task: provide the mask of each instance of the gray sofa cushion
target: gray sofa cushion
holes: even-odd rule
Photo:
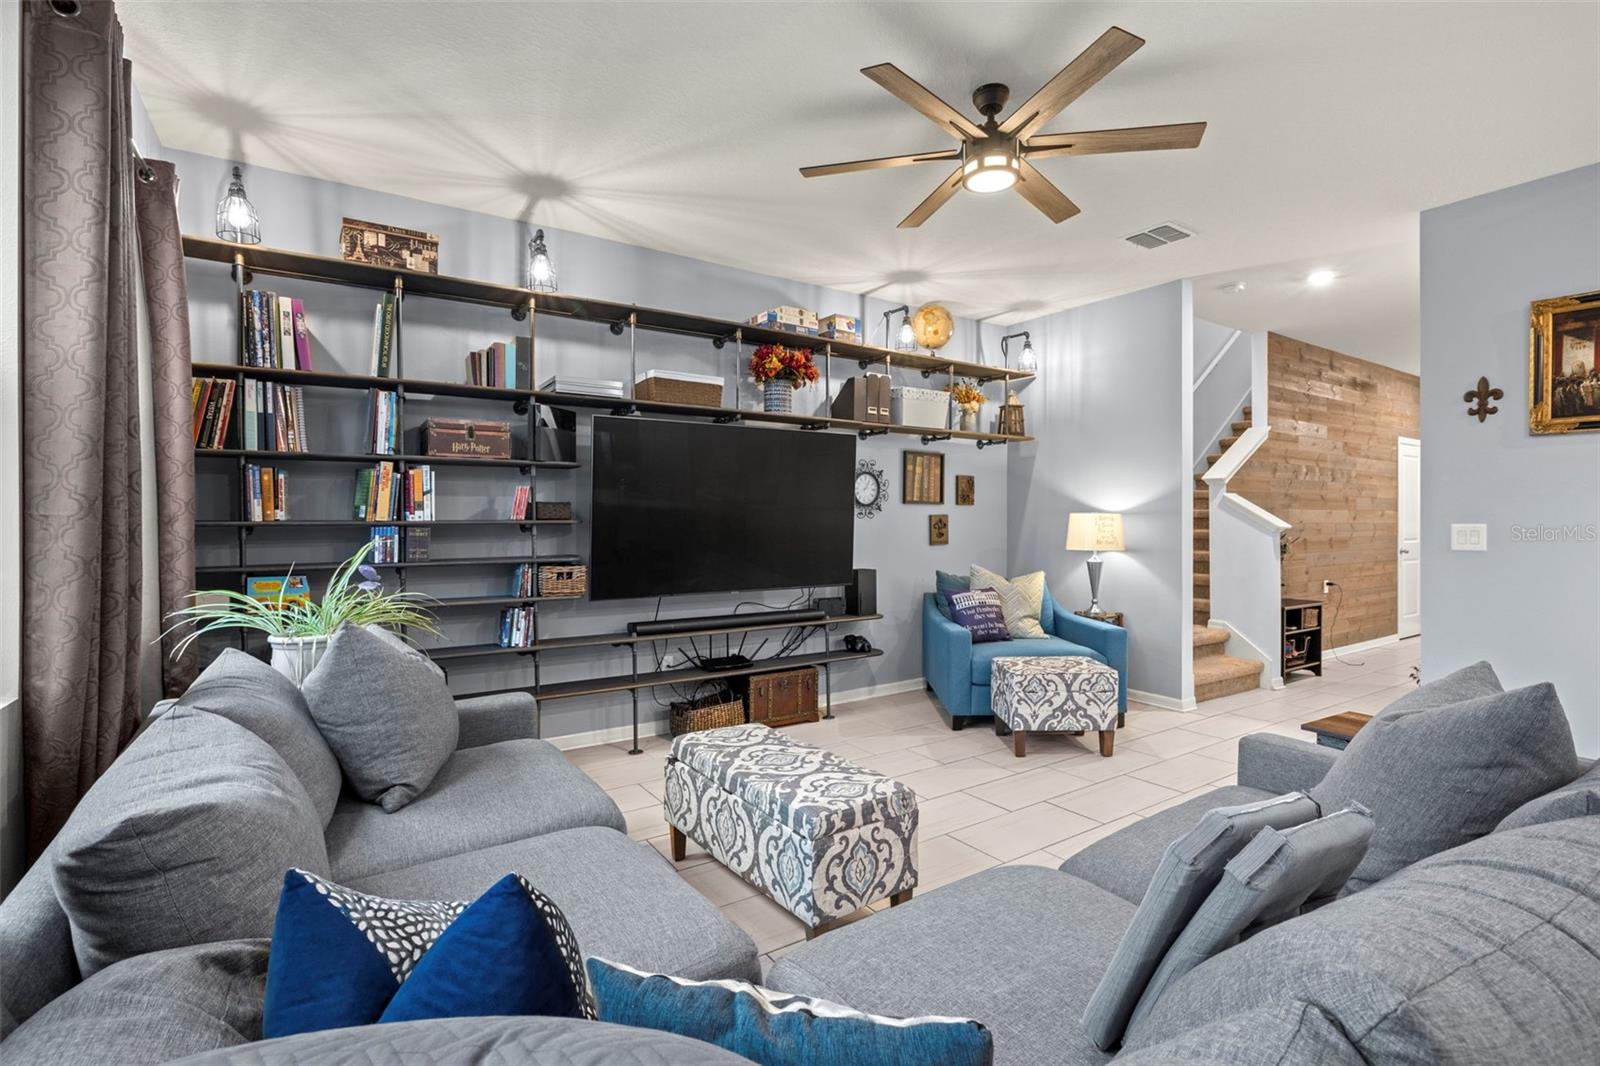
[[[1352,892],[1368,886],[1421,859],[1484,835],[1518,806],[1577,777],[1578,764],[1567,719],[1552,686],[1547,683],[1454,703],[1414,709],[1385,710],[1360,730],[1311,794],[1328,811],[1359,803],[1370,809],[1376,826],[1371,848],[1349,882]]]
[[[1227,1015],[1143,1050],[1117,1057],[1117,1066],[1199,1066],[1213,1064],[1231,1066],[1370,1066],[1347,1040],[1336,1024],[1314,1006],[1299,1001]]]
[[[676,873],[654,849],[610,828],[569,829],[358,879],[349,887],[391,899],[473,899],[508,872],[520,873],[560,907],[585,955],[596,955],[641,969],[701,980],[725,978],[758,981],[761,973],[753,941]]]
[[[87,793],[60,832],[53,875],[57,895],[70,920],[77,962],[86,977],[118,960],[148,952],[206,942],[270,935],[283,870],[295,866],[326,873],[328,865],[320,818],[300,782],[272,747],[244,727],[201,711],[177,707],[149,726]]]
[[[7,1039],[0,1054],[8,1066],[117,1063],[121,1066],[151,1066],[213,1049],[232,1047],[259,1039],[268,955],[268,941],[256,939],[203,944],[149,953],[109,966],[45,1006]]]
[[[1301,739],[1270,733],[1255,733],[1240,737],[1237,746],[1237,782],[1239,786],[1260,790],[1267,794],[1276,795],[1291,791],[1310,791],[1326,774],[1339,754],[1338,750]]]
[[[1195,827],[1206,813],[1213,808],[1250,804],[1273,798],[1274,794],[1240,786],[1227,786],[1143,818],[1079,851],[1061,865],[1061,871],[1084,879],[1136,905],[1141,903],[1168,846]]]
[[[1496,827],[1496,832],[1577,817],[1600,814],[1600,764],[1596,764],[1575,780],[1529,801],[1505,817]]]
[[[459,722],[458,750],[509,740],[534,738],[537,709],[534,697],[528,692],[512,691],[456,700]]]
[[[182,1059],[181,1066],[283,1066],[353,1064],[424,1066],[464,1066],[469,1063],[490,1066],[736,1066],[755,1066],[747,1059],[702,1042],[651,1030],[573,1019],[542,1017],[474,1017],[392,1023],[303,1034]]]
[[[1600,926],[1600,818],[1580,818],[1499,833],[1427,859],[1360,893],[1262,932],[1191,971],[1166,992],[1149,1016],[1130,1029],[1126,1046],[1130,1051],[1179,1037],[1217,1017],[1290,1002],[1313,1003],[1339,1027],[1370,1063],[1439,1066],[1462,1063],[1591,1063],[1600,1036]]]
[[[272,746],[294,772],[314,804],[324,826],[331,819],[343,782],[338,761],[312,720],[299,687],[268,664],[237,649],[228,648],[206,668],[175,705],[210,712],[245,727]]]
[[[430,670],[442,679],[446,676],[444,671],[417,647],[402,636],[382,626],[375,624],[367,624],[360,627],[368,633],[376,637],[400,653],[412,656],[428,666]]]
[[[390,635],[379,636],[363,628],[346,624],[334,634],[324,655],[302,686],[309,710],[359,797],[393,813],[425,790],[458,742],[459,724],[454,702],[439,671],[431,662]]]
[[[1087,1001],[1133,914],[1133,905],[1081,879],[1039,866],[997,867],[937,889],[791,949],[774,964],[764,984],[769,988],[832,1000],[866,1012],[891,1016],[941,1015],[976,1019],[994,1033],[996,1065],[1076,1066],[1109,1062],[1110,1056],[1096,1048],[1075,1022],[1076,1006]]]
[[[548,741],[513,740],[452,752],[426,792],[402,809],[391,814],[346,794],[327,828],[327,847],[335,881],[348,884],[367,876],[562,829],[586,826],[607,826],[625,832],[626,822],[616,804],[596,783],[571,764]]]
[[[51,873],[58,841],[53,841],[0,903],[0,1040],[46,1004],[81,980],[73,950],[70,923],[55,894]]]
[[[1158,1003],[1165,990],[1200,963],[1238,943],[1252,931],[1274,925],[1334,898],[1366,851],[1373,829],[1371,818],[1364,809],[1352,808],[1282,830],[1269,827],[1260,830],[1226,865],[1223,876],[1172,943],[1144,989],[1130,1023],[1136,1026]]]
[[[1420,686],[1388,704],[1379,714],[1399,713],[1448,706],[1504,691],[1500,680],[1488,662],[1479,661]]]
[[[1082,1020],[1085,1032],[1098,1047],[1109,1050],[1120,1042],[1122,1034],[1152,975],[1172,945],[1223,878],[1224,867],[1267,827],[1286,828],[1317,818],[1320,811],[1305,793],[1291,793],[1239,805],[1211,808],[1200,814],[1198,822],[1163,848],[1160,863],[1129,926],[1084,1011]]]

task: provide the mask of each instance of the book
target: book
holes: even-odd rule
[[[512,345],[514,369],[513,387],[525,390],[532,389],[532,364],[533,354],[531,345],[526,338],[513,338]]]
[[[379,358],[379,347],[382,333],[383,317],[383,302],[380,301],[375,307],[368,376],[378,376]]]
[[[410,562],[426,561],[430,558],[431,542],[431,529],[426,527],[407,529],[405,537],[405,561]]]
[[[279,361],[278,366],[295,370],[298,366],[296,355],[293,310],[293,301],[287,297],[274,297],[277,313]]]
[[[379,307],[380,319],[379,318],[378,360],[376,376],[383,377],[391,377],[394,334],[394,317],[395,305],[393,296],[386,294]]]
[[[226,446],[228,428],[230,423],[236,386],[234,381],[230,380],[221,381],[222,389],[222,396],[219,406],[219,415],[211,447],[220,449]]]
[[[291,311],[295,344],[296,366],[299,370],[309,371],[313,370],[309,336],[309,327],[305,309],[302,301],[296,298],[291,301]]]
[[[354,496],[354,516],[360,520],[367,520],[370,507],[373,471],[369,468],[363,468],[357,472]]]
[[[311,601],[308,580],[304,575],[274,575],[270,576],[250,576],[246,578],[246,594],[254,599],[277,602],[281,598],[282,603],[310,605]]]

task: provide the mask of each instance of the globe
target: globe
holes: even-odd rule
[[[953,332],[953,317],[946,307],[935,303],[929,303],[918,308],[911,317],[913,333],[918,343],[923,347],[930,350],[937,350],[949,342]]]

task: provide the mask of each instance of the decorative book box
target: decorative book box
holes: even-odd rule
[[[909,897],[918,881],[916,836],[918,813],[915,794],[903,784],[757,723],[684,734],[674,741],[665,769],[664,815],[673,831],[674,857],[681,860],[685,836],[801,920],[811,932],[886,897],[897,903]]]
[[[510,459],[512,451],[510,423],[501,421],[493,421],[429,418],[423,422],[424,454],[431,456],[486,459]]]

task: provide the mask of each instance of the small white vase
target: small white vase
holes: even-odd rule
[[[979,430],[980,409],[977,405],[959,406],[959,429],[964,432],[975,432]]]
[[[299,637],[269,636],[271,649],[271,666],[299,686],[316,666],[328,648],[330,638],[325,635]]]
[[[793,395],[795,390],[792,384],[785,380],[770,380],[765,383],[763,395],[764,405],[763,410],[768,413],[791,413],[793,408]]]

